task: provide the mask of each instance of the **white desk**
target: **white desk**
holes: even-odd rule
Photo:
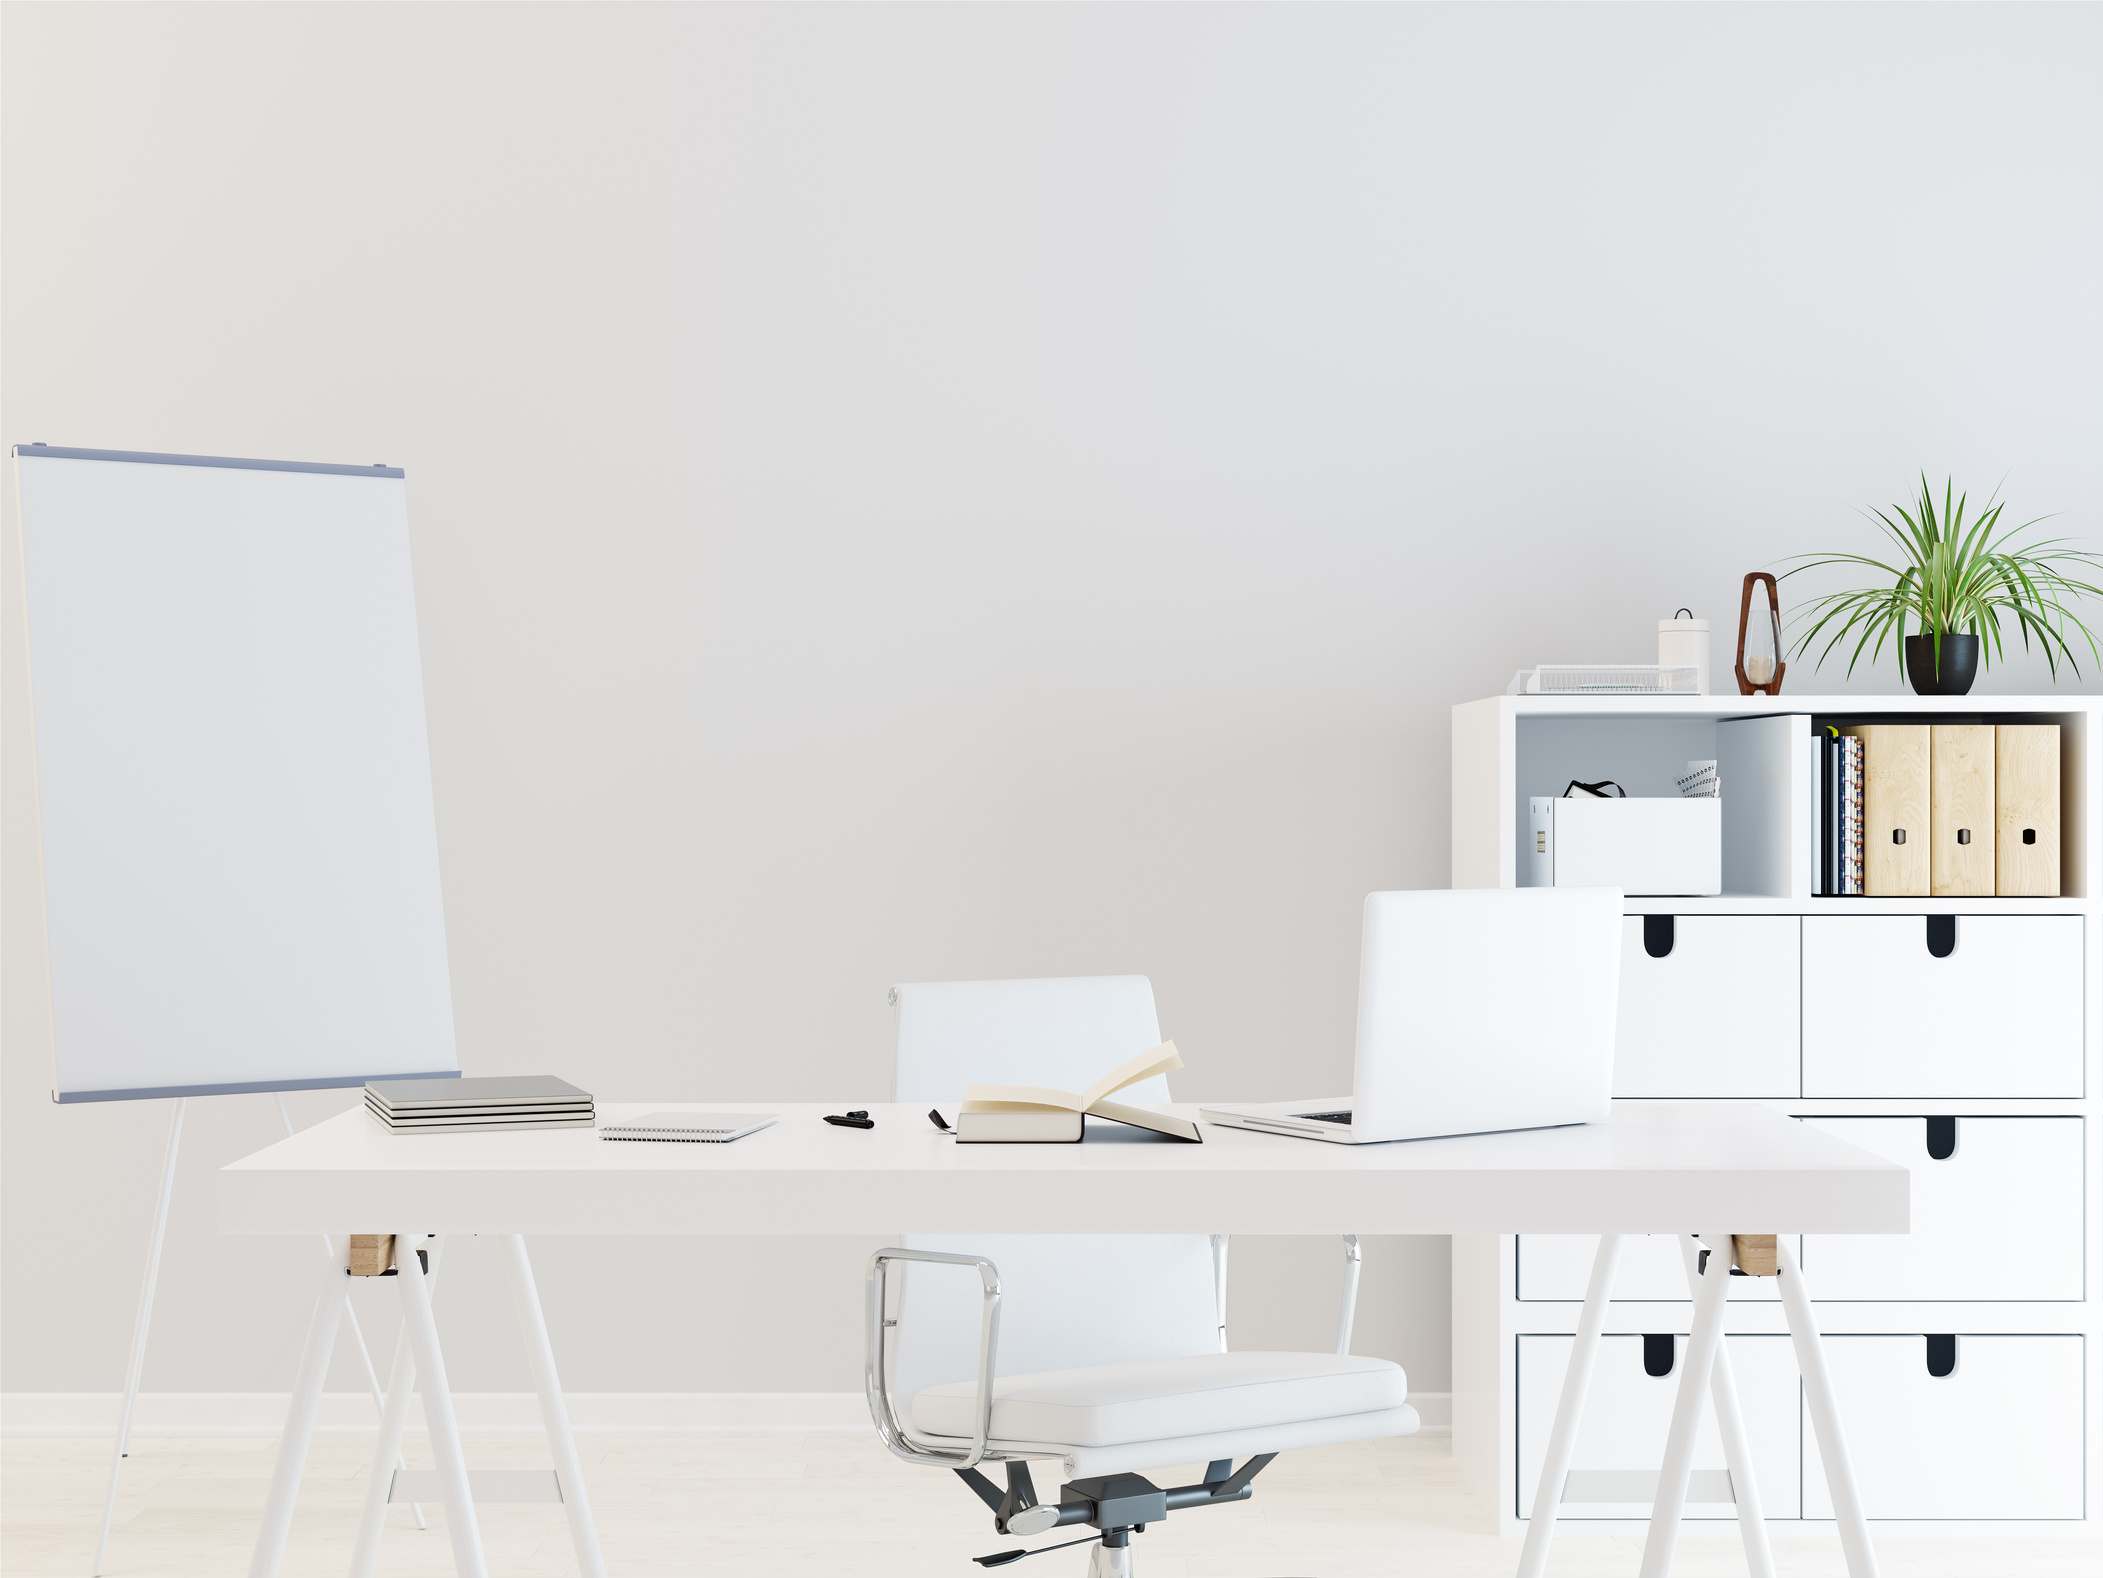
[[[1016,1233],[1015,1198],[1059,1198],[1059,1231],[1085,1221],[1093,1232],[1321,1234],[1600,1233],[1603,1263],[1621,1234],[1701,1230],[1728,1262],[1729,1233],[1902,1233],[1908,1226],[1908,1171],[1762,1107],[1620,1103],[1607,1125],[1353,1147],[1206,1126],[1203,1146],[1164,1142],[1095,1123],[1085,1145],[959,1146],[913,1107],[872,1107],[872,1131],[822,1124],[840,1105],[692,1104],[698,1110],[775,1111],[778,1125],[723,1147],[613,1142],[581,1129],[498,1135],[392,1135],[355,1109],[222,1169],[220,1230],[235,1234],[398,1233],[409,1242],[450,1234],[509,1235],[511,1274],[580,1560],[588,1575],[604,1571],[520,1234],[722,1235]],[[409,1341],[399,1347],[353,1574],[370,1574],[414,1371],[419,1367],[459,1572],[477,1578],[485,1571],[425,1279],[407,1253],[399,1284]],[[1715,1277],[1699,1297],[1644,1565],[1645,1578],[1669,1571],[1703,1397],[1720,1339],[1726,1278]],[[339,1265],[326,1269],[251,1575],[274,1578],[348,1280]],[[1853,1578],[1875,1572],[1826,1390],[1827,1452]],[[1606,1281],[1595,1275],[1556,1433],[1572,1437],[1604,1309]],[[1784,1280],[1808,1389],[1817,1394],[1824,1371],[1799,1274]],[[1544,1562],[1555,1503],[1538,1504],[1523,1572]],[[600,1115],[616,1118],[665,1105],[605,1103]],[[1765,1534],[1740,1508],[1750,1553]],[[1056,1197],[982,1185],[1050,1185]]]

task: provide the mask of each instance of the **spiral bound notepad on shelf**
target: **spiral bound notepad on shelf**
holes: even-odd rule
[[[1722,787],[1715,760],[1690,760],[1687,764],[1687,772],[1675,779],[1675,785],[1683,799],[1720,798]]]

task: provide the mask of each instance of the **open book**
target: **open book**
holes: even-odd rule
[[[1109,1101],[1107,1097],[1139,1081],[1183,1066],[1172,1040],[1139,1055],[1077,1094],[1040,1087],[975,1085],[968,1088],[956,1127],[958,1142],[1078,1142],[1084,1135],[1084,1114],[1110,1119],[1183,1140],[1202,1142],[1198,1125],[1191,1120],[1147,1108]]]

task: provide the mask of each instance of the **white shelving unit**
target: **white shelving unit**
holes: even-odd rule
[[[2090,1362],[2098,1328],[2103,1122],[2097,1015],[2103,884],[2089,829],[2103,826],[2103,697],[1494,697],[1453,708],[1451,884],[1456,887],[1518,886],[1529,796],[1559,794],[1570,780],[1615,779],[1633,796],[1670,796],[1687,760],[1716,758],[1723,781],[1724,894],[1627,901],[1616,1095],[1637,1100],[1758,1100],[1913,1167],[1913,1234],[1902,1238],[1811,1238],[1801,1244],[1870,1517],[1891,1531],[2097,1532],[2103,1461],[2090,1433],[2103,1417],[2103,1364]],[[2047,721],[2061,725],[2061,898],[1852,898],[1812,896],[1813,721]],[[1453,1241],[1454,1456],[1505,1534],[1523,1530],[1591,1260],[1592,1239],[1474,1235]],[[1624,1254],[1575,1468],[1655,1470],[1691,1308],[1675,1240],[1632,1240]],[[1771,1519],[1812,1529],[1831,1517],[1772,1282],[1735,1281],[1728,1341]],[[1646,1505],[1565,1504],[1562,1527],[1629,1533]],[[1956,951],[1934,959],[1925,944],[1928,915],[1957,915]],[[1670,951],[1652,955],[1643,916],[1672,916]],[[1724,1467],[1712,1416],[1700,1469]],[[1727,1521],[1733,1508],[1713,1503],[1689,1513]]]

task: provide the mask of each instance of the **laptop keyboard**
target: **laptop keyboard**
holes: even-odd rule
[[[1336,1112],[1322,1112],[1299,1114],[1293,1115],[1298,1118],[1347,1125],[1352,1122],[1352,1114],[1349,1110]]]

